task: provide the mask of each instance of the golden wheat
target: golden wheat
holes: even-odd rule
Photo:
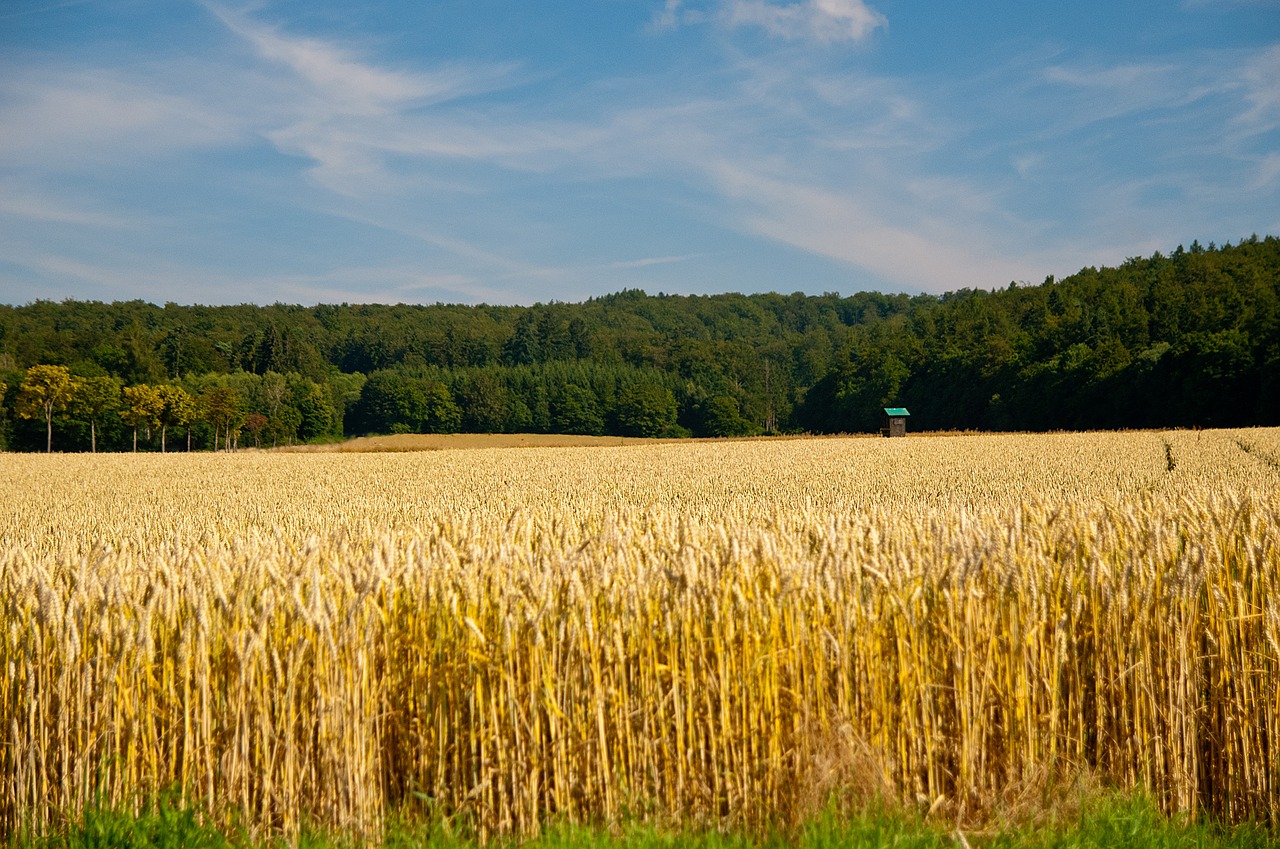
[[[530,833],[550,817],[603,822],[638,816],[725,826],[796,822],[833,797],[886,793],[966,817],[1019,789],[1084,772],[1157,794],[1169,811],[1207,810],[1226,819],[1280,818],[1280,430],[801,441],[363,455],[0,456],[0,607],[0,832],[74,815],[94,793],[122,803],[174,785],[217,817],[238,817],[258,831],[293,834],[305,821],[371,836],[388,812],[465,817],[481,834]]]

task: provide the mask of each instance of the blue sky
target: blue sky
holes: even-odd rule
[[[191,303],[489,302],[575,301],[629,287],[667,293],[879,291],[934,292],[1032,282],[1187,244],[1280,233],[1280,0],[1043,3],[880,0],[260,0],[0,0],[0,303],[63,298]]]

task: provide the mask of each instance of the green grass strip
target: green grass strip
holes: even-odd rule
[[[878,849],[965,849],[1157,849],[1261,849],[1280,846],[1280,833],[1257,825],[1226,827],[1197,822],[1178,822],[1164,817],[1153,804],[1141,799],[1115,798],[1089,805],[1074,821],[963,834],[940,824],[920,822],[900,813],[865,813],[849,819],[829,813],[815,819],[797,832],[766,837],[710,831],[666,831],[638,824],[614,832],[569,825],[551,825],[538,837],[529,841],[495,840],[486,845],[500,849],[568,849],[575,846],[596,849]],[[243,836],[228,836],[203,823],[196,811],[161,797],[135,815],[126,811],[92,807],[81,819],[59,833],[13,835],[3,844],[10,849],[276,849],[287,845],[302,849],[352,849],[360,844],[350,838],[314,833],[303,834],[296,843],[247,841]],[[439,823],[430,826],[392,825],[381,844],[382,849],[477,849],[481,843],[449,832]]]

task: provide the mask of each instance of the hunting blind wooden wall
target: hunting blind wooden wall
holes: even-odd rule
[[[906,433],[906,420],[910,413],[905,407],[885,407],[884,412],[884,425],[881,430],[884,435],[890,437],[904,437]]]

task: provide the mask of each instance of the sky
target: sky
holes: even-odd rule
[[[944,292],[1027,283],[1187,245],[1280,234],[1280,0],[1086,0],[1053,4],[1010,0],[236,0],[0,0],[0,304],[69,299],[231,304],[574,302],[624,289],[683,294],[734,292]]]

